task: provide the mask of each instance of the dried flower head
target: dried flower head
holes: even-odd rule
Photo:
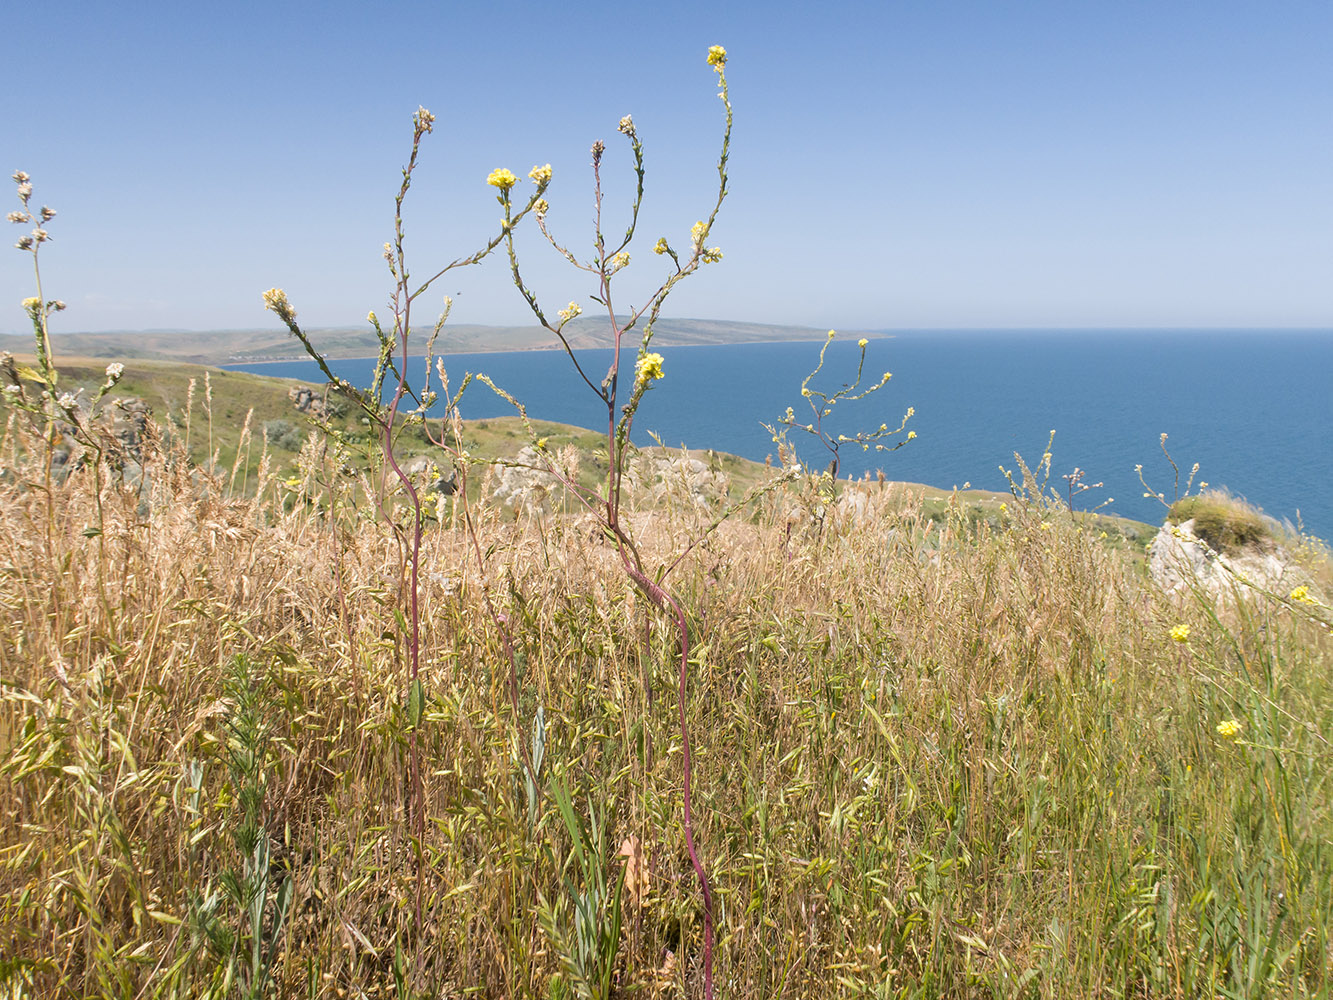
[[[67,410],[73,410],[77,405],[77,399],[72,393],[66,392],[60,395],[57,401],[59,406],[63,409]]]
[[[108,365],[105,372],[108,382],[113,383],[119,380],[124,375],[124,364],[117,362]]]
[[[25,171],[17,171],[12,175],[12,178],[16,183],[21,184],[26,183],[30,181],[30,177]]]
[[[620,119],[618,126],[618,131],[634,139],[636,133],[635,126],[630,115],[626,115]]]
[[[544,217],[549,211],[549,203],[543,198],[539,198],[533,205],[533,210],[539,219]]]
[[[428,110],[420,106],[418,110],[414,115],[414,124],[417,130],[422,133],[431,133],[433,130],[433,124],[436,120],[434,115]]]
[[[266,309],[273,311],[285,320],[294,319],[296,314],[292,308],[284,290],[277,288],[271,288],[262,294]]]
[[[548,162],[547,164],[533,167],[528,174],[529,178],[540,186],[550,183],[552,175],[552,170],[551,166]]]
[[[43,206],[40,213],[43,223],[48,222],[56,216],[56,211],[47,206]]]
[[[505,168],[497,168],[488,175],[486,183],[496,187],[503,191],[507,191],[513,187],[517,182],[517,177],[509,170]]]
[[[12,211],[7,214],[6,218],[8,222],[18,224],[26,224],[32,220],[32,216],[28,212]]]
[[[605,143],[601,140],[596,140],[591,147],[591,152],[595,163],[599,161],[605,150]]]

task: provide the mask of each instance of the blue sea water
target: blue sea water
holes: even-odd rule
[[[1094,506],[1111,496],[1110,512],[1149,521],[1160,520],[1165,509],[1144,495],[1134,467],[1141,462],[1150,485],[1173,496],[1173,473],[1158,444],[1162,432],[1184,478],[1197,461],[1200,479],[1244,497],[1278,519],[1301,520],[1309,533],[1333,538],[1333,392],[1333,331],[1134,331],[965,331],[900,333],[868,343],[866,363],[867,382],[891,370],[891,383],[864,402],[839,404],[834,434],[899,423],[908,406],[916,410],[908,425],[918,436],[892,455],[843,446],[841,476],[882,468],[889,479],[1000,490],[1008,488],[998,466],[1013,469],[1015,451],[1035,466],[1055,429],[1052,483],[1077,467],[1105,487],[1082,494],[1080,506]],[[648,393],[636,419],[634,438],[646,444],[652,430],[667,444],[725,451],[762,461],[776,449],[760,422],[774,422],[791,406],[802,415],[801,381],[818,360],[819,343],[785,343],[663,348],[665,378]],[[605,426],[605,412],[561,351],[451,355],[445,359],[455,385],[465,371],[484,372],[525,403],[531,416],[595,428]],[[824,371],[814,385],[831,390],[856,377],[857,344],[840,338],[830,345]],[[468,419],[505,415],[513,410],[483,385],[473,385],[461,405]],[[318,381],[321,376],[311,361],[232,366],[263,374]],[[371,360],[334,362],[334,371],[356,384],[368,384]],[[578,355],[593,382],[601,381],[611,352],[593,350]],[[829,461],[819,445],[797,439],[804,460],[818,469]]]

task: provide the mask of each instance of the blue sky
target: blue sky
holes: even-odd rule
[[[631,112],[648,149],[648,192],[634,264],[620,282],[620,305],[635,305],[662,274],[650,247],[659,234],[683,244],[712,199],[722,110],[704,54],[710,44],[726,45],[735,116],[730,194],[711,238],[727,256],[682,286],[667,309],[677,316],[854,328],[1158,326],[1333,326],[1333,6],[1328,3],[1108,2],[584,3],[567,9],[550,3],[44,3],[26,6],[5,108],[3,167],[32,174],[38,200],[59,210],[42,257],[46,293],[70,303],[56,330],[267,327],[260,291],[282,285],[308,325],[353,325],[384,302],[389,285],[378,250],[392,230],[392,201],[418,104],[438,115],[406,211],[409,247],[417,274],[480,245],[499,218],[486,173],[552,163],[551,226],[576,249],[591,246],[589,144],[608,141],[608,232],[624,224],[630,162],[615,123]],[[498,260],[450,279],[457,323],[523,323],[526,310]],[[538,244],[525,242],[526,270],[552,309],[594,290]],[[19,300],[33,292],[27,258],[13,249],[0,274],[0,332],[24,329]]]

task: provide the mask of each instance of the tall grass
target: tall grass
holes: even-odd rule
[[[481,597],[464,527],[438,523],[422,539],[423,574],[421,667],[429,694],[420,725],[426,819],[418,871],[403,787],[410,725],[399,692],[400,635],[386,625],[399,545],[390,526],[363,518],[332,547],[327,507],[298,503],[269,475],[251,498],[161,452],[145,458],[148,492],[81,470],[42,490],[42,442],[12,422],[5,438],[0,530],[11,540],[2,572],[0,764],[0,972],[13,996],[223,996],[243,979],[218,974],[235,956],[207,946],[200,902],[233,871],[261,882],[238,833],[256,815],[271,858],[257,924],[242,906],[212,910],[238,942],[273,941],[271,991],[279,995],[387,995],[408,991],[407,960],[423,964],[421,996],[571,996],[579,928],[569,902],[602,894],[591,923],[609,995],[690,996],[700,992],[699,915],[681,842],[679,730],[649,702],[675,696],[669,636],[619,570],[617,557],[572,518],[486,523],[507,614],[519,638],[525,718],[542,706],[540,771],[564,800],[535,814],[515,754],[503,641]],[[730,996],[1329,996],[1331,649],[1318,605],[1274,600],[1245,603],[1227,619],[1200,602],[1172,607],[1146,584],[1137,565],[1060,512],[1015,504],[1005,527],[927,519],[912,498],[869,484],[862,515],[789,536],[782,498],[715,533],[676,570],[697,641],[686,714],[697,741],[696,825],[710,846],[718,912],[718,990]],[[238,712],[265,735],[260,767],[237,768]],[[645,559],[673,551],[672,539],[639,516]],[[1235,740],[1216,731],[1227,719],[1243,725]],[[273,919],[290,877],[285,924]],[[419,883],[426,918],[411,918]],[[1185,620],[1188,642],[1168,637]]]

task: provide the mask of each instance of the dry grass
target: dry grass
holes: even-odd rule
[[[608,932],[606,897],[580,925],[576,904],[596,897],[571,833],[610,883],[624,870],[623,925],[611,939],[611,996],[697,996],[701,907],[682,836],[671,630],[628,588],[611,551],[574,515],[539,522],[483,517],[484,574],[459,524],[435,526],[423,558],[426,838],[413,842],[403,786],[409,717],[395,608],[404,577],[399,547],[383,521],[315,484],[336,479],[310,455],[305,493],[263,477],[258,495],[242,497],[173,455],[149,455],[150,491],[100,481],[89,469],[56,483],[26,453],[39,451],[12,423],[2,451],[0,585],[0,979],[11,996],[203,997],[264,992],[245,976],[251,938],[273,938],[274,996],[571,997],[583,931]],[[733,998],[916,997],[1329,996],[1333,892],[1333,719],[1326,607],[1267,598],[1227,621],[1203,604],[1172,607],[1150,589],[1132,560],[1059,512],[1018,504],[998,522],[927,514],[919,497],[868,484],[865,514],[811,529],[788,493],[723,528],[674,572],[699,644],[687,712],[695,739],[697,835],[719,897],[719,990]],[[667,563],[700,514],[683,506],[635,514],[650,564]],[[520,719],[512,718],[501,639],[481,603],[487,588],[520,638]],[[546,724],[539,792],[530,797],[520,762],[539,710]],[[251,806],[268,835],[272,860],[257,873],[239,846]],[[266,880],[258,923],[223,892],[229,878]],[[274,934],[279,886],[290,875],[294,892],[284,925]],[[1234,743],[1214,731],[1231,718],[1244,726]],[[1169,627],[1190,624],[1188,644],[1169,641]]]

